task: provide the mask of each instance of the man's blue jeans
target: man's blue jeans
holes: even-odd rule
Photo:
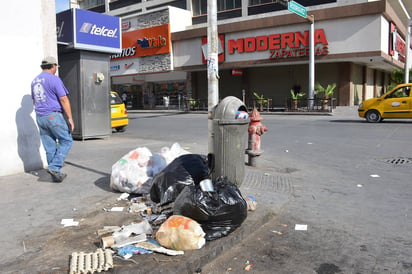
[[[41,116],[37,115],[36,119],[39,129],[40,135],[46,154],[48,165],[48,169],[55,171],[60,171],[63,165],[65,159],[73,143],[73,139],[67,123],[63,116],[63,114],[59,112],[53,112],[49,115],[45,116]]]

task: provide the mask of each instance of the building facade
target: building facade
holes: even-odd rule
[[[122,17],[124,26],[123,35],[134,41],[146,37],[158,37],[156,27],[163,25],[169,25],[169,32],[166,39],[170,42],[167,67],[158,60],[165,57],[164,53],[153,52],[148,56],[137,56],[141,52],[147,50],[137,44],[136,53],[132,56],[122,56],[112,59],[112,87],[121,92],[128,91],[133,102],[133,108],[154,108],[164,105],[166,97],[176,106],[186,98],[193,98],[201,102],[207,102],[207,75],[205,46],[207,42],[207,1],[154,1],[140,2],[119,0],[108,3],[82,1],[84,7]],[[309,94],[309,21],[287,10],[285,6],[275,1],[255,0],[233,0],[231,1],[218,1],[218,32],[220,41],[219,68],[219,99],[231,95],[251,101],[254,92],[270,99],[272,107],[285,107],[290,97],[290,90],[295,83],[299,83],[304,93]],[[338,106],[355,106],[363,100],[385,93],[390,73],[395,69],[403,69],[406,61],[406,44],[407,24],[404,13],[399,9],[397,1],[324,0],[320,1],[296,0],[307,8],[307,14],[314,17],[315,39],[315,82],[324,86],[335,83],[337,87],[334,95]],[[160,22],[154,18],[166,18],[166,22]],[[137,67],[138,62],[147,64]],[[137,30],[144,29],[145,35]]]
[[[57,41],[55,31],[56,23],[55,0],[24,0],[8,2],[2,9],[3,13],[0,21],[3,26],[1,33],[2,37],[1,49],[3,53],[2,61],[10,68],[2,70],[3,88],[4,94],[8,94],[6,102],[0,110],[0,120],[3,128],[0,140],[2,152],[0,158],[0,176],[39,169],[43,167],[46,157],[42,147],[33,109],[30,86],[32,81],[41,71],[40,65],[43,57],[48,56],[57,56]],[[25,20],[16,20],[16,13]],[[9,25],[13,21],[13,28]]]

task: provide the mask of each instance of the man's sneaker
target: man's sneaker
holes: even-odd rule
[[[50,175],[51,173],[51,176],[54,182],[62,182],[67,176],[67,174],[57,171],[54,171],[49,169],[47,170]]]

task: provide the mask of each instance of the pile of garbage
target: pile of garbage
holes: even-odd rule
[[[202,248],[207,242],[226,236],[240,226],[247,216],[247,211],[255,209],[257,203],[249,198],[244,199],[238,187],[225,178],[219,178],[214,181],[210,180],[213,169],[213,163],[207,156],[191,153],[181,148],[176,142],[171,148],[162,148],[160,153],[152,153],[147,147],[140,147],[129,152],[113,165],[110,183],[110,187],[115,191],[123,192],[122,196],[128,200],[130,212],[138,214],[141,221],[122,226],[105,226],[97,232],[101,239],[101,246],[104,250],[110,249],[119,256],[127,259],[136,254],[145,254],[157,252],[169,255],[183,255],[184,251]]]

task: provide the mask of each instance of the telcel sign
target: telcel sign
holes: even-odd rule
[[[121,18],[116,17],[80,9],[74,9],[57,14],[57,36],[59,43],[68,44],[72,44],[75,49],[93,50],[102,52],[117,53],[121,52],[122,48],[121,41]],[[70,37],[68,42],[67,37]]]

